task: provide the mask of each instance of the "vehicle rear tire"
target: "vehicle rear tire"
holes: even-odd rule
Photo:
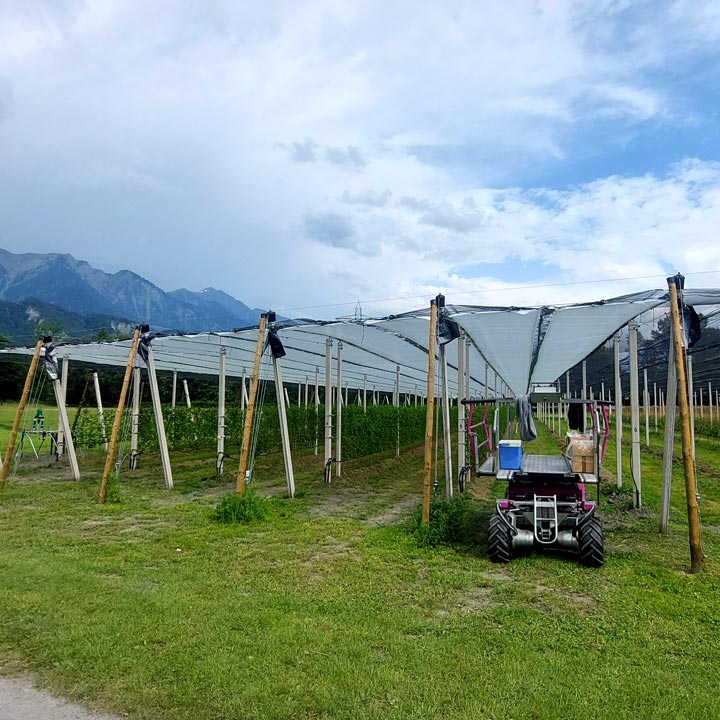
[[[490,520],[488,534],[488,554],[491,562],[498,563],[507,563],[511,561],[513,556],[512,541],[512,535],[508,526],[498,514],[494,514]]]
[[[584,525],[580,528],[578,538],[578,549],[580,560],[585,566],[592,567],[601,567],[604,563],[604,542],[602,525],[601,521],[598,517],[594,516]]]

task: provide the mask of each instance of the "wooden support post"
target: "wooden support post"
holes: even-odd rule
[[[224,470],[225,426],[226,404],[226,348],[220,345],[219,352],[218,383],[218,423],[217,446],[217,455],[216,468],[217,474],[222,474]]]
[[[98,422],[102,438],[105,451],[107,452],[108,448],[108,443],[106,433],[103,408],[98,373],[97,371],[93,371],[92,375],[93,379],[96,401],[98,417]]]
[[[674,334],[675,356],[678,380],[678,390],[682,430],[682,438],[683,460],[685,475],[691,561],[691,573],[700,572],[704,567],[705,559],[702,551],[700,529],[700,523],[695,470],[691,449],[690,424],[685,366],[683,339],[680,321],[680,313],[678,305],[677,278],[669,278],[670,301]]]
[[[325,464],[332,459],[332,373],[331,365],[332,357],[332,341],[329,337],[326,341],[325,374],[325,395],[324,399],[325,421],[325,452],[324,456]],[[325,477],[330,478],[330,473],[327,473]]]
[[[246,486],[250,455],[251,435],[260,376],[260,367],[265,337],[266,315],[262,314],[260,320],[257,339],[250,393],[244,421],[243,436],[239,469],[236,484],[236,494],[243,494]],[[244,368],[243,370],[243,387],[244,385]]]
[[[250,384],[250,394],[245,415],[245,423],[243,427],[243,441],[240,453],[240,463],[235,489],[238,495],[242,495],[245,491],[245,486],[248,480],[248,467],[250,463],[250,441],[252,433],[252,426],[255,415],[255,403],[260,382],[260,361],[262,357],[265,340],[265,324],[268,320],[264,312],[260,317],[260,324],[258,328],[258,336],[255,348],[255,359],[253,363],[253,372]],[[243,368],[243,391],[245,388],[245,368]]]
[[[129,465],[131,470],[136,469],[138,460],[138,446],[139,424],[141,393],[141,369],[137,367],[133,369],[132,380],[132,406],[131,429],[130,458]]]
[[[631,420],[631,457],[634,494],[634,507],[639,509],[642,505],[642,482],[641,478],[640,435],[639,389],[638,366],[637,337],[637,323],[631,321],[628,326],[629,330],[629,349]]]
[[[666,535],[669,531],[669,524],[671,497],[675,432],[677,392],[677,379],[674,342],[674,331],[671,323],[668,358],[667,393],[667,405],[665,421],[663,463],[663,471],[661,495],[661,505],[659,531]]]
[[[424,524],[428,524],[430,519],[433,438],[434,420],[434,398],[435,390],[434,386],[435,364],[436,328],[437,320],[437,302],[431,300],[429,330],[428,353],[427,388],[427,401],[426,424],[424,455],[424,479],[422,519]]]
[[[117,409],[112,427],[110,440],[100,487],[98,502],[102,504],[106,503],[107,489],[107,484],[110,472],[114,462],[118,436],[127,395],[136,355],[140,334],[139,326],[134,333],[124,377]]]
[[[439,354],[441,373],[441,391],[443,426],[443,442],[446,488],[446,497],[449,499],[453,497],[453,474],[450,417],[450,401],[448,389],[448,375],[447,370],[446,347],[446,343],[440,343]]]
[[[342,381],[342,351],[343,345],[342,341],[338,341],[337,348],[337,361],[336,380],[337,384],[336,407],[336,441],[335,443],[336,477],[340,478],[342,475],[342,408],[343,404]]]
[[[21,396],[15,415],[2,466],[0,470],[0,489],[4,488],[9,472],[12,461],[18,433],[23,414],[26,408],[43,343],[40,339],[36,345],[26,377],[25,382]]]
[[[294,499],[295,490],[294,475],[291,452],[285,400],[284,393],[276,390],[283,387],[283,382],[280,361],[273,356],[273,362],[280,430],[287,487],[289,496]],[[300,393],[299,387],[297,392]]]
[[[163,416],[161,399],[154,362],[152,347],[148,344],[147,351],[147,361],[146,359],[147,370],[156,428],[157,435],[165,486],[167,490],[173,489],[173,480]]]

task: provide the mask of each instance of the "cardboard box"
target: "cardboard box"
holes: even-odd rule
[[[499,468],[505,470],[520,470],[522,467],[522,445],[520,440],[501,440],[499,443]]]
[[[595,469],[594,456],[577,456],[571,458],[571,472],[595,474]]]
[[[595,473],[595,455],[593,441],[591,436],[579,434],[575,434],[568,437],[568,446],[566,456],[570,462],[572,472]]]

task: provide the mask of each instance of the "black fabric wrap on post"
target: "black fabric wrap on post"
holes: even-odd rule
[[[274,359],[279,359],[285,356],[286,352],[277,331],[274,328],[269,330],[268,334],[267,343],[269,346]]]

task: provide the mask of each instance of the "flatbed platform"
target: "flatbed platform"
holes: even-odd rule
[[[514,474],[524,475],[528,474],[549,475],[560,475],[575,478],[577,482],[588,484],[597,484],[598,480],[595,474],[573,472],[569,461],[564,455],[533,455],[529,454],[523,456],[521,470],[510,470],[502,469],[497,472],[496,476],[497,480],[510,480]]]

